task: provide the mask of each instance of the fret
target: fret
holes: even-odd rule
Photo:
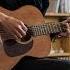
[[[45,32],[44,29],[44,25],[41,25],[42,32],[43,36]]]
[[[63,32],[61,25],[61,23],[57,24],[57,25],[59,32]]]
[[[40,27],[38,27],[37,30],[38,31],[37,35],[41,35],[40,31]]]
[[[38,26],[37,29],[37,36],[41,35],[40,30],[40,26]]]
[[[35,25],[33,26],[28,27],[32,32],[32,36],[36,36],[36,26]]]
[[[54,29],[55,30],[53,27],[53,23],[50,24],[51,28],[51,32],[52,34]]]
[[[36,26],[35,30],[36,32],[37,37],[38,35],[38,26]]]
[[[44,24],[44,33],[45,31],[44,36],[46,33],[46,36],[49,32],[49,31],[46,24]]]
[[[54,32],[53,23],[50,24],[51,28],[51,33],[54,33],[53,30]]]
[[[50,25],[48,23],[47,26],[48,34],[52,33],[51,32],[50,29]]]
[[[49,28],[49,24],[44,25],[46,26],[45,30],[46,28],[46,34],[49,34],[50,32]]]
[[[63,31],[61,25],[61,23],[59,24],[60,30],[62,33]]]
[[[40,27],[40,33],[42,36],[42,27],[40,25],[39,29]]]
[[[44,28],[46,36],[49,32],[48,27],[46,24],[45,25],[44,23],[45,28]]]
[[[51,32],[50,29],[50,25],[48,23],[47,26],[48,34],[52,33]]]
[[[56,33],[59,32],[58,26],[55,24],[55,29],[56,31],[55,30]]]
[[[60,32],[59,29],[59,24],[55,25],[57,26],[57,30],[59,31],[56,32]]]
[[[52,25],[53,33],[56,33],[56,29],[54,28],[55,26],[55,24]]]
[[[55,27],[56,32],[58,32],[58,28],[56,24]]]
[[[59,32],[63,32],[62,31],[60,24],[57,24],[57,25]]]
[[[39,33],[38,26],[35,26],[35,36],[36,36],[40,35],[37,33]]]
[[[47,27],[49,27],[49,31],[51,32],[48,33],[53,33],[53,30],[55,30],[53,27],[53,23],[50,24],[49,22],[49,26]]]
[[[45,35],[46,34],[44,29],[45,27],[45,25],[41,25],[41,31],[42,35]]]
[[[36,26],[35,30],[36,32],[35,31],[36,36],[38,36],[40,31],[39,30],[39,26]]]
[[[49,24],[50,29],[50,33],[52,33],[51,24]]]
[[[59,31],[57,24],[55,22],[54,27],[55,32],[54,33],[60,32]]]

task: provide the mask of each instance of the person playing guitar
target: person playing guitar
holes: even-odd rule
[[[28,23],[32,23],[30,24],[38,22],[37,23],[37,24],[44,23],[43,16],[45,13],[45,12],[47,9],[49,5],[49,4],[48,0],[0,0],[0,8],[1,6],[0,11],[0,24],[1,24],[5,27],[5,31],[7,29],[9,33],[13,34],[15,38],[15,39],[19,39],[23,37],[23,38],[27,35],[28,27],[24,24]],[[50,43],[49,45],[50,41],[50,38],[47,36],[40,36],[42,37],[38,37],[34,39],[34,43],[33,47],[34,47],[31,52],[29,52],[30,55],[38,57],[38,56],[42,57],[46,55],[48,55],[48,54],[50,50]],[[6,56],[4,53],[3,58],[5,57],[6,59],[4,59],[0,58],[0,59],[0,63],[1,61],[4,67],[1,68],[5,68],[1,70],[8,70],[10,66],[15,64],[16,63],[15,59],[16,60],[17,57],[12,59],[12,58],[7,56],[7,54]],[[69,34],[70,32],[70,28],[68,23],[70,22],[70,18],[69,18],[63,22],[64,24],[65,26],[66,24],[67,30],[66,28],[67,32],[65,33]],[[24,17],[22,18],[24,18],[23,22],[21,19],[22,13]],[[30,17],[30,14],[33,14],[33,17]],[[26,6],[22,8],[24,9],[22,10],[23,9],[19,7],[25,6],[24,5]],[[21,9],[19,10],[22,12],[18,13],[20,11],[16,9]],[[28,6],[25,5],[30,5],[32,5],[28,7]],[[48,51],[46,52],[41,52],[43,51]],[[9,63],[7,63],[7,59],[8,60]],[[25,14],[28,14],[26,18],[26,15]],[[0,57],[1,57],[2,54],[0,54]],[[37,11],[37,13],[35,12],[33,11]],[[28,18],[30,19],[26,19],[27,17]],[[36,6],[37,8],[37,9],[35,8]],[[39,10],[39,11],[36,10],[40,9]],[[63,32],[62,35],[64,35]],[[19,59],[19,58],[17,59],[18,61]],[[11,15],[6,15],[9,14]],[[14,11],[14,15],[13,13]],[[27,20],[27,22],[25,21]],[[46,43],[47,41],[47,45]],[[31,7],[32,6],[34,7]],[[13,12],[10,12],[11,11]],[[41,44],[38,44],[39,43]],[[45,47],[46,46],[48,47]]]

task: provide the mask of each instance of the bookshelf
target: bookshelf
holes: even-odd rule
[[[70,56],[70,53],[56,53],[54,54],[49,54],[48,57],[54,57],[52,56],[57,57],[65,57]]]
[[[48,17],[46,16],[51,17],[70,17],[70,13],[45,13],[45,17]]]
[[[60,21],[64,20],[64,19],[67,19],[68,17],[70,17],[70,13],[61,13],[56,11],[58,11],[58,6],[59,6],[59,4],[58,5],[56,5],[56,2],[58,2],[59,3],[59,1],[58,0],[49,0],[49,6],[45,14],[45,23],[48,23],[48,22],[55,22],[58,23]],[[64,53],[54,53],[54,54],[49,54],[48,56],[50,57],[58,57],[58,56],[61,56],[62,57],[62,56],[66,56],[67,57],[67,56],[70,57],[70,43],[69,42],[70,42],[70,36],[69,37],[65,37],[65,38],[58,38],[58,39],[57,38],[55,42],[51,42],[53,47],[55,47],[55,49],[59,49],[62,48],[63,49]],[[55,44],[56,46],[53,46]],[[55,6],[57,6],[55,7]],[[66,48],[66,47],[68,47]],[[56,7],[57,7],[57,8]],[[51,50],[52,51],[52,50]]]

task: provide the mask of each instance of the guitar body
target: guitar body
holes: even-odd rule
[[[29,51],[22,55],[14,57],[9,57],[4,51],[3,47],[1,45],[0,48],[0,69],[3,70],[10,70],[10,68],[12,68],[20,59],[22,57],[25,55],[28,55],[38,57],[43,57],[47,56],[50,52],[51,46],[51,41],[49,35],[43,35],[39,36],[33,37],[33,46],[32,47]],[[36,8],[32,6],[26,6],[22,7],[14,11],[10,11],[1,7],[0,8],[0,12],[6,13],[4,14],[20,19],[18,20],[22,20],[25,24],[29,26],[34,25],[40,24],[44,24],[44,18],[40,11]]]

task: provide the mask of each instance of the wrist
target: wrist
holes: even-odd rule
[[[0,12],[0,22],[2,22],[8,18],[8,16],[3,13]]]

